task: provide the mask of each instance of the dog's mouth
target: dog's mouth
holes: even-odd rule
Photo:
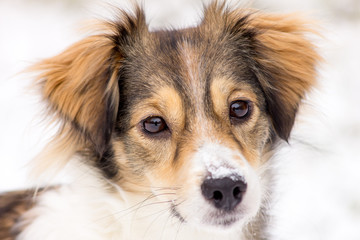
[[[225,227],[229,227],[235,224],[241,220],[241,213],[237,211],[227,212],[219,210],[216,211],[211,213],[209,213],[203,220],[203,222],[208,225],[222,227],[227,228]]]
[[[224,211],[217,210],[215,211],[210,213],[203,217],[201,223],[205,225],[210,226],[226,228],[232,226],[241,220],[241,213],[237,211],[228,212]],[[180,212],[176,209],[176,207],[173,203],[171,206],[171,214],[180,221],[180,222],[185,223],[187,222],[186,218],[182,216]]]

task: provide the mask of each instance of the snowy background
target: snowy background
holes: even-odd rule
[[[324,38],[318,40],[320,50],[326,61],[320,68],[320,84],[302,110],[299,120],[296,125],[290,146],[285,146],[278,155],[279,166],[278,191],[275,202],[272,232],[275,240],[360,240],[360,44],[360,0],[253,0],[249,5],[268,11],[284,12],[303,11],[319,21]],[[43,58],[53,56],[75,41],[81,39],[85,33],[79,28],[86,20],[110,15],[108,3],[98,0],[0,0],[0,191],[22,188],[31,185],[26,179],[26,164],[39,152],[51,133],[51,129],[45,130],[41,122],[38,98],[27,89],[30,79],[26,74],[19,74],[25,67]],[[151,27],[167,26],[184,27],[198,22],[201,10],[201,0],[144,0]],[[127,2],[123,0],[113,1],[119,6],[128,6]]]

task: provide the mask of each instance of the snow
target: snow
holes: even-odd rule
[[[195,162],[200,160],[205,167],[209,174],[208,179],[219,179],[223,178],[228,177],[234,181],[242,180],[245,184],[246,182],[245,174],[243,170],[235,160],[234,162],[234,156],[245,162],[240,163],[244,165],[246,164],[243,157],[225,146],[218,143],[214,143],[208,142],[209,143],[204,143],[197,153],[196,153],[193,158]],[[203,165],[199,168],[203,171]]]
[[[275,239],[310,240],[360,240],[360,106],[360,76],[359,72],[360,64],[360,0],[295,0],[291,1],[279,0],[268,1],[262,0],[253,0],[251,4],[262,9],[280,12],[306,11],[320,22],[324,39],[318,40],[323,55],[326,61],[320,68],[320,83],[318,89],[313,92],[301,112],[301,116],[295,127],[290,146],[286,146],[277,154],[279,171],[277,179],[276,193],[271,232]],[[44,129],[41,122],[38,98],[26,89],[30,79],[27,74],[17,74],[30,64],[42,58],[52,56],[83,36],[78,27],[86,20],[93,17],[108,16],[112,13],[105,10],[108,5],[98,0],[2,0],[0,4],[0,164],[0,191],[22,188],[31,184],[26,177],[26,166],[34,155],[39,152],[54,129]],[[202,2],[198,0],[145,0],[145,6],[149,13],[152,28],[157,28],[165,22],[177,27],[193,25],[197,22]],[[117,5],[130,6],[123,0],[119,0]]]

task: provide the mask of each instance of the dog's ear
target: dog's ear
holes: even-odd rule
[[[232,28],[236,34],[240,34],[248,40],[248,45],[250,49],[247,54],[251,67],[257,78],[265,95],[268,113],[271,117],[274,129],[279,137],[287,141],[294,123],[296,114],[300,103],[306,94],[316,82],[316,65],[322,59],[316,51],[316,47],[307,37],[316,33],[309,27],[313,24],[304,20],[300,17],[296,15],[275,15],[265,14],[257,12],[244,15],[238,12],[233,12],[232,19],[238,19],[233,22]]]
[[[92,142],[96,150],[101,153],[103,147],[109,140],[113,126],[114,116],[116,116],[118,93],[116,81],[115,66],[112,59],[114,57],[114,45],[110,39],[101,35],[89,37],[73,45],[62,53],[57,56],[43,61],[37,67],[43,70],[40,76],[40,83],[44,100],[48,103],[49,110],[66,125],[67,134],[71,134],[74,138],[72,143],[87,138]]]
[[[307,39],[307,35],[315,32],[308,28],[309,24],[296,16],[286,16],[262,15],[258,17],[255,16],[252,22],[257,31],[255,47],[256,55],[256,60],[258,64],[257,76],[263,88],[268,106],[268,111],[272,119],[274,128],[280,138],[288,140],[300,102],[315,83],[317,75],[316,66],[321,58],[316,51],[313,43]]]
[[[91,36],[73,45],[57,56],[43,61],[36,65],[33,70],[41,71],[37,82],[40,86],[42,95],[50,111],[54,116],[56,120],[60,119],[62,126],[58,134],[55,138],[60,138],[68,142],[61,145],[79,145],[78,149],[91,148],[97,155],[102,156],[110,140],[116,119],[119,103],[118,74],[119,69],[124,58],[124,54],[122,48],[139,31],[143,30],[146,26],[143,12],[138,8],[134,17],[122,12],[120,21],[103,23],[100,25],[106,29],[100,34]]]

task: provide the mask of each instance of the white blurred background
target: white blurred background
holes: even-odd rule
[[[360,0],[254,0],[247,4],[267,11],[284,12],[302,11],[319,21],[324,38],[317,40],[320,50],[326,61],[320,68],[320,83],[318,89],[314,91],[302,110],[289,146],[285,146],[278,155],[279,169],[278,183],[271,230],[274,240],[360,240],[360,74]],[[31,159],[38,153],[51,134],[51,129],[46,131],[43,127],[39,99],[27,88],[31,79],[27,74],[18,74],[32,63],[58,53],[67,46],[84,36],[79,27],[90,19],[110,16],[111,12],[107,3],[111,2],[118,6],[130,6],[125,0],[110,0],[106,2],[99,0],[0,0],[0,191],[22,188],[32,185],[26,178],[26,168]],[[201,0],[143,0],[151,27],[167,26],[184,27],[198,23],[201,15]]]

